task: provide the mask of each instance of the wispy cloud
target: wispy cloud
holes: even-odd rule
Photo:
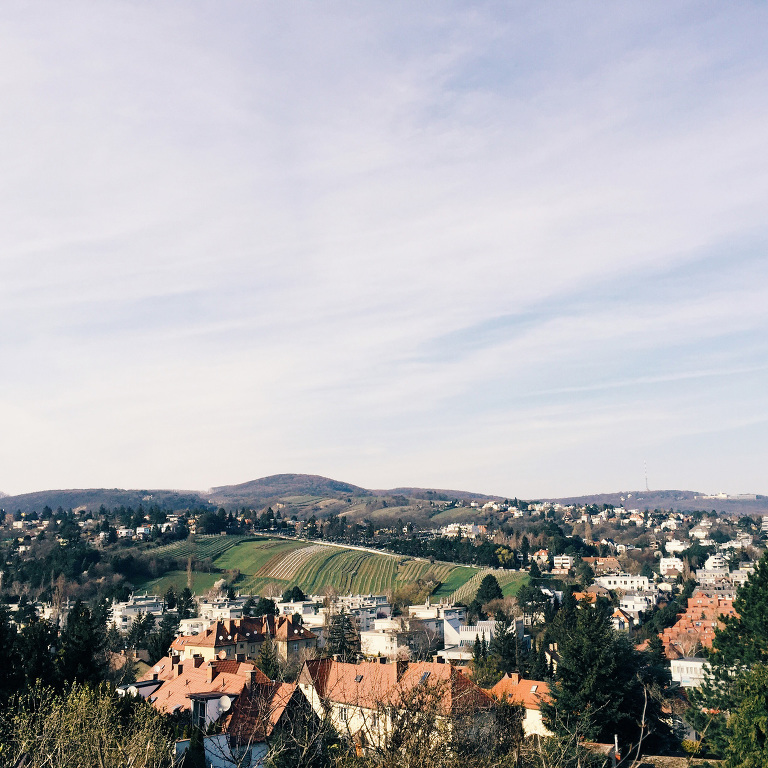
[[[763,144],[768,112],[768,11],[758,6],[667,4],[663,8],[521,4],[302,4],[290,7],[226,3],[147,6],[128,3],[9,6],[0,11],[0,101],[5,112],[0,147],[0,432],[0,489],[9,492],[74,485],[206,487],[281,471],[321,472],[364,485],[434,484],[528,496],[637,486],[642,453],[662,457],[670,486],[762,491],[768,308],[768,157]]]

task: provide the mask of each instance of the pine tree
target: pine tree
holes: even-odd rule
[[[339,655],[341,661],[349,662],[354,661],[359,650],[359,638],[349,615],[342,611],[331,618],[326,645],[326,651],[328,655]]]
[[[542,704],[542,712],[546,725],[555,733],[565,735],[577,726],[585,738],[592,741],[612,741],[614,732],[627,743],[638,737],[637,722],[643,699],[636,674],[641,665],[640,658],[626,636],[615,633],[611,625],[608,612],[598,607],[582,606],[577,612],[575,631],[559,640],[560,659],[557,670],[557,679],[550,689],[552,702]]]
[[[281,668],[277,652],[271,638],[267,636],[260,647],[259,654],[256,664],[261,671],[268,677],[274,680],[280,677]]]
[[[482,606],[494,600],[503,598],[503,593],[497,579],[493,574],[488,574],[483,578],[476,594],[475,600]]]
[[[89,609],[82,601],[78,600],[68,615],[66,627],[61,634],[56,660],[56,667],[59,678],[64,682],[97,683],[102,679],[106,666],[106,661],[103,653],[105,640],[103,628],[97,625]]]
[[[489,651],[499,669],[506,673],[513,671],[517,668],[516,632],[514,627],[505,616],[500,615],[497,620],[494,629],[494,633],[489,645]]]
[[[707,747],[716,754],[725,754],[734,735],[732,725],[724,713],[740,711],[744,714],[757,704],[753,702],[749,703],[752,687],[751,669],[759,665],[768,666],[768,553],[765,553],[756,566],[755,571],[739,590],[733,604],[734,609],[738,615],[724,618],[724,628],[716,631],[709,659],[712,671],[700,688],[690,690],[690,697],[694,706],[686,713],[686,719],[701,733],[705,733]]]

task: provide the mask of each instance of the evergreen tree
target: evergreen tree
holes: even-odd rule
[[[482,648],[480,638],[476,633],[473,648],[473,660],[476,664],[482,660]]]
[[[14,651],[16,640],[16,628],[10,624],[10,614],[6,604],[0,603],[0,646],[12,655],[0,667],[0,703],[5,703],[17,690],[20,681],[19,670],[16,655]]]
[[[173,610],[176,608],[177,600],[176,593],[172,585],[170,585],[164,596],[165,605],[168,610]]]
[[[158,629],[147,638],[146,645],[150,659],[153,663],[162,658],[167,654],[172,643],[179,625],[179,621],[175,614],[169,613],[165,613],[162,618]]]
[[[276,616],[278,612],[276,603],[272,599],[261,597],[251,613],[254,616]]]
[[[25,626],[18,635],[16,641],[16,653],[19,663],[19,668],[23,673],[27,687],[31,687],[39,680],[45,683],[55,679],[55,667],[53,651],[58,639],[58,631],[50,622],[36,619]]]
[[[503,614],[497,618],[494,628],[494,633],[489,645],[489,652],[500,670],[506,673],[514,671],[518,667],[516,633],[514,625]]]
[[[557,679],[550,689],[552,701],[542,703],[542,712],[546,725],[555,733],[565,735],[577,727],[588,741],[612,741],[615,732],[626,743],[637,739],[639,715],[643,699],[637,674],[641,665],[639,656],[626,636],[615,633],[611,625],[608,611],[586,605],[578,609],[575,630],[559,640],[559,661],[557,671]]]
[[[275,647],[270,637],[268,635],[261,645],[256,663],[259,669],[268,677],[274,680],[279,678],[281,670],[278,655]]]
[[[339,614],[334,615],[330,621],[326,650],[327,655],[339,655],[341,661],[350,662],[355,660],[359,651],[359,639],[351,617],[342,610]]]
[[[494,600],[503,598],[502,590],[496,578],[493,574],[488,574],[483,578],[476,594],[475,600],[482,606]]]
[[[95,622],[90,610],[82,601],[78,600],[68,615],[66,627],[61,634],[56,660],[57,675],[61,681],[97,684],[103,677],[106,667],[104,652],[105,639],[102,627]]]
[[[759,666],[768,667],[768,553],[765,553],[756,566],[755,571],[739,590],[733,604],[737,616],[724,617],[724,627],[716,631],[709,658],[711,672],[700,688],[690,690],[690,698],[694,706],[686,713],[686,719],[701,733],[705,733],[707,747],[716,754],[725,755],[735,733],[726,713],[739,711],[743,716],[760,704],[750,699],[754,681],[760,679],[760,671],[752,676],[750,670]],[[745,726],[740,726],[742,734]]]
[[[184,619],[189,618],[193,615],[194,609],[194,596],[189,586],[186,586],[177,598],[177,611],[179,619]]]
[[[768,666],[758,662],[751,670],[740,677],[737,692],[738,705],[731,711],[727,722],[728,740],[725,752],[727,768],[764,768],[768,763]]]

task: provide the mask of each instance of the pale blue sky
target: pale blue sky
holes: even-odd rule
[[[314,472],[369,487],[420,485],[529,497],[639,489],[646,459],[651,487],[768,494],[765,472],[768,456],[768,8],[763,3],[454,3],[5,3],[0,10],[0,490],[11,493],[59,487],[205,488],[281,472]]]

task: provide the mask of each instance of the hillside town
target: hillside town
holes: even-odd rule
[[[451,722],[474,735],[493,728],[514,710],[515,747],[498,738],[524,764],[525,745],[553,742],[581,730],[572,754],[599,761],[614,753],[674,754],[706,743],[698,693],[712,683],[720,633],[739,617],[739,590],[767,575],[764,554],[768,516],[736,518],[710,513],[531,503],[467,503],[478,521],[425,528],[401,520],[387,528],[335,519],[287,519],[272,509],[168,514],[161,509],[74,511],[6,514],[3,583],[5,632],[29,652],[32,635],[54,659],[67,654],[71,668],[86,670],[70,682],[109,682],[118,698],[143,702],[172,724],[172,759],[177,765],[234,766],[278,765],[277,752],[284,749],[299,766],[298,744],[286,747],[285,734],[301,731],[305,738],[338,739],[360,759],[394,749],[393,734],[416,726],[407,718],[432,707],[435,724]],[[349,552],[384,553],[393,561],[399,552],[434,563],[437,553],[470,572],[468,581],[440,597],[438,584],[405,585],[381,594],[344,594],[333,588],[306,595],[299,584],[266,580],[260,592],[237,589],[243,575],[209,565],[213,585],[202,592],[193,591],[198,563],[187,557],[186,586],[157,592],[137,589],[131,581],[158,552],[190,542],[224,548],[281,544],[286,554],[273,556],[279,573],[286,573],[295,541],[303,558],[332,545]],[[631,713],[653,691],[653,722],[609,715],[579,723],[563,722],[561,708],[582,696],[609,697]],[[619,664],[603,689],[587,693],[579,688],[590,664]],[[30,589],[36,563],[65,564],[46,588]],[[612,657],[598,661],[595,648],[583,648],[600,636]],[[72,555],[82,575],[68,578],[66,564]],[[164,569],[155,562],[155,582],[162,583]]]

